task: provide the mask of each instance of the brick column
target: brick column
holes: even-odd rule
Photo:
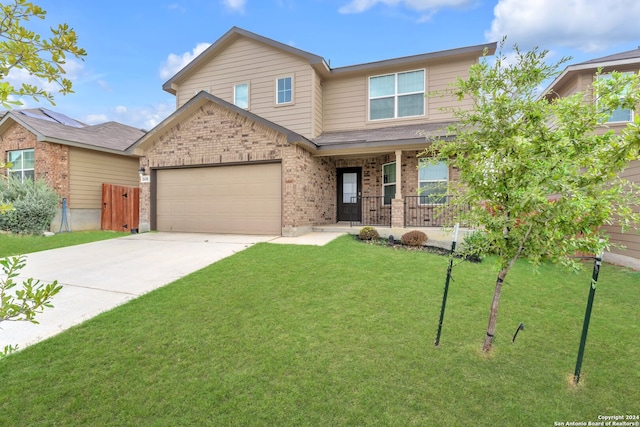
[[[391,228],[404,228],[404,200],[395,198],[391,200]]]

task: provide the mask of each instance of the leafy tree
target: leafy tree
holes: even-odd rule
[[[50,27],[50,38],[44,38],[24,25],[33,18],[45,20],[46,12],[42,8],[26,0],[15,0],[6,4],[0,4],[0,101],[5,108],[9,108],[13,105],[21,105],[21,101],[11,100],[11,96],[29,96],[37,100],[43,98],[54,104],[54,94],[49,90],[25,82],[19,87],[15,87],[7,81],[7,77],[13,69],[22,69],[34,76],[60,86],[59,93],[63,94],[72,93],[72,82],[63,77],[66,73],[64,67],[68,54],[80,59],[86,55],[85,50],[77,47],[77,37],[75,31],[66,24],[59,24],[56,28]]]
[[[439,159],[446,159],[460,171],[460,183],[452,189],[454,203],[471,207],[463,221],[481,226],[481,231],[466,249],[476,255],[496,254],[498,272],[483,350],[489,352],[493,344],[502,285],[518,258],[526,258],[535,265],[547,259],[577,269],[579,264],[574,255],[578,252],[595,254],[610,247],[608,236],[600,226],[617,222],[625,228],[640,223],[640,214],[633,212],[632,205],[640,205],[640,188],[618,176],[631,160],[640,158],[640,116],[619,135],[606,128],[606,118],[618,107],[634,107],[640,103],[640,83],[638,75],[614,74],[612,79],[595,79],[593,95],[579,93],[568,97],[538,96],[540,86],[558,74],[567,57],[550,66],[544,62],[548,52],[535,49],[524,54],[515,45],[515,58],[508,58],[503,53],[504,39],[492,65],[486,58],[471,67],[468,78],[456,80],[451,89],[459,101],[472,102],[473,108],[456,107],[451,110],[458,121],[448,129],[455,138],[434,140],[425,153]]]

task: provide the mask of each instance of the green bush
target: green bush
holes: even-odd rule
[[[359,238],[362,240],[370,240],[379,239],[379,234],[375,228],[370,226],[365,226],[360,229],[359,234]]]
[[[47,183],[41,180],[27,180],[23,182],[17,178],[9,177],[0,181],[0,204],[10,204],[12,208],[0,216],[0,229],[15,233],[38,234],[49,229],[52,221],[58,209],[60,197]]]
[[[401,238],[402,244],[409,246],[421,246],[427,241],[428,237],[424,232],[418,230],[414,230],[404,234]]]

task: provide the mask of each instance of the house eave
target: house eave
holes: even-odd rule
[[[427,148],[428,143],[424,137],[416,138],[389,141],[353,141],[345,143],[323,145],[319,147],[315,156],[318,157],[353,156],[364,155],[381,154],[391,152],[398,150],[405,151],[412,151],[416,150],[421,151]]]
[[[564,71],[557,77],[553,81],[542,93],[541,97],[546,97],[552,95],[554,88],[561,84],[563,81],[580,72],[590,70],[596,71],[601,68],[608,69],[630,65],[640,65],[640,58],[627,58],[629,59],[607,61],[592,63],[586,63],[573,65],[566,67]]]

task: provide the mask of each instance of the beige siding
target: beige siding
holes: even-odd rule
[[[313,98],[314,102],[313,109],[313,126],[312,137],[316,136],[323,132],[324,115],[323,94],[323,84],[321,78],[313,71],[314,85],[314,91]]]
[[[102,184],[106,183],[137,187],[139,183],[138,169],[139,165],[137,158],[129,157],[72,147],[70,151],[70,194],[69,207],[76,209],[100,209],[102,201]]]
[[[620,227],[614,226],[604,227],[610,235],[612,242],[626,247],[626,249],[621,249],[613,248],[611,252],[640,259],[640,230],[629,230],[625,233],[621,233]],[[637,160],[630,163],[630,164],[621,174],[621,176],[636,184],[640,185],[640,161]],[[636,211],[640,213],[640,206],[636,207]]]
[[[192,73],[188,79],[181,83],[177,91],[177,107],[181,106],[201,90],[207,90],[212,94],[232,103],[234,84],[249,83],[249,110],[262,117],[303,135],[311,137],[312,131],[312,124],[310,119],[314,105],[312,98],[314,81],[314,72],[306,59],[295,56],[250,39],[238,38],[222,51],[211,61]],[[294,91],[293,96],[293,104],[285,105],[276,105],[276,78],[293,76]]]
[[[445,90],[458,77],[468,76],[469,67],[476,62],[473,58],[442,63],[423,64],[400,68],[392,68],[369,73],[356,74],[341,78],[334,78],[324,82],[324,131],[337,131],[367,128],[376,128],[429,121],[438,122],[452,119],[451,113],[441,111],[442,107],[457,106],[465,106],[452,97],[430,97],[426,100],[424,116],[396,119],[373,121],[368,121],[368,77],[375,75],[421,69],[426,69],[426,92]]]

